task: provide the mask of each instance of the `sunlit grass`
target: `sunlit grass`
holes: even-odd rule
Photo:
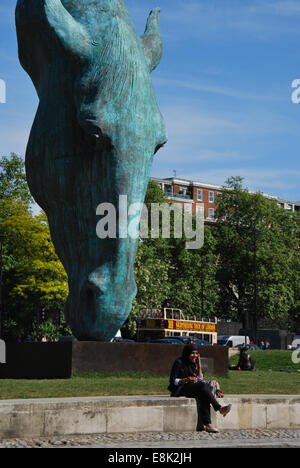
[[[168,377],[156,377],[142,374],[132,375],[111,376],[93,375],[90,374],[74,376],[70,379],[36,380],[18,380],[4,379],[0,380],[0,399],[52,398],[69,397],[106,396],[139,395],[168,395]],[[300,374],[294,371],[290,375],[286,372],[276,372],[268,373],[267,371],[249,372],[230,371],[228,376],[222,377],[217,377],[222,389],[225,394],[299,394],[300,386]]]

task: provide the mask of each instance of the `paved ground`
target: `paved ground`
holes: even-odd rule
[[[247,430],[233,431],[225,430],[217,434],[210,434],[202,432],[164,433],[155,432],[151,433],[113,434],[94,434],[90,435],[27,439],[10,439],[0,440],[0,448],[104,448],[108,449],[143,448],[171,449],[175,449],[202,448],[255,448],[259,447],[266,448],[300,448],[300,430],[283,429],[281,430]]]

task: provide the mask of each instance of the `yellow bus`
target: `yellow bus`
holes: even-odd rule
[[[208,341],[213,345],[217,344],[217,317],[213,321],[209,320],[198,320],[195,316],[191,317],[184,317],[181,309],[173,308],[154,309],[152,308],[144,308],[140,310],[137,326],[137,341],[144,342],[150,339],[157,339],[169,337],[189,337],[193,339],[199,339]]]

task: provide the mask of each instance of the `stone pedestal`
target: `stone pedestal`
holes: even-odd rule
[[[0,364],[0,378],[23,379],[40,379],[63,378],[70,378],[72,369],[72,342],[64,343],[6,343],[6,364]]]
[[[146,373],[161,376],[168,376],[173,362],[181,356],[184,345],[157,344],[143,343],[134,343],[86,342],[77,341],[62,343],[7,343],[6,348],[6,364],[0,364],[0,378],[26,378],[31,379],[70,378],[73,374],[92,372],[100,374],[105,373],[116,375],[124,372],[141,373]],[[203,369],[205,375],[226,375],[228,371],[228,349],[220,346],[199,346]]]

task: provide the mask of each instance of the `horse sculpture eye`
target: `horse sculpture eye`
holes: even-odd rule
[[[155,100],[150,75],[161,59],[162,44],[158,21],[159,9],[150,12],[144,36],[138,38],[124,1],[90,0],[17,0],[16,21],[20,62],[32,79],[39,96],[40,101],[26,150],[27,178],[32,195],[47,214],[55,248],[68,274],[69,294],[64,313],[74,335],[80,340],[92,340],[109,341],[129,316],[136,289],[133,270],[138,239],[126,237],[99,239],[96,234],[96,208],[101,203],[109,203],[118,209],[119,195],[127,195],[128,205],[144,201],[154,148],[158,150],[167,138],[163,120]]]

